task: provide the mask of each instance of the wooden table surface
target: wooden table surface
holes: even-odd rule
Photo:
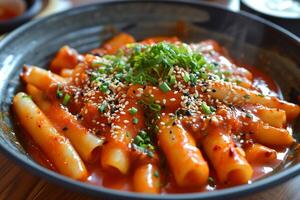
[[[24,199],[33,200],[31,199],[42,200],[51,200],[55,199],[64,200],[85,200],[96,199],[64,189],[64,188],[48,182],[38,177],[34,176],[27,171],[18,166],[13,162],[9,160],[3,155],[0,152],[0,200],[12,199],[13,200]],[[255,194],[245,197],[237,199],[239,200],[282,200],[300,200],[300,175],[288,182],[274,188]],[[47,0],[50,2],[49,7],[45,13],[54,13],[50,10],[57,6],[61,8],[62,6],[59,2],[63,2],[63,6],[68,7],[70,5],[64,0]],[[231,1],[230,8],[235,10],[238,9],[237,5],[236,0],[230,0],[226,1],[222,0],[214,0],[212,1],[225,4]],[[78,0],[71,0],[75,4],[79,4],[84,1]],[[94,2],[97,0],[88,0],[83,2],[87,4],[87,1]]]

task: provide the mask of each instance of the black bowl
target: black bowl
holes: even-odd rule
[[[23,14],[12,19],[3,21],[0,21],[0,33],[3,33],[8,32],[23,24],[27,22],[37,15],[40,11],[42,7],[42,0],[27,0],[25,1],[26,5],[26,9]]]
[[[19,74],[23,63],[46,67],[57,50],[63,45],[67,44],[83,52],[96,47],[104,40],[112,36],[113,30],[131,33],[138,39],[155,35],[174,35],[175,26],[178,20],[184,20],[189,34],[185,39],[187,42],[210,38],[215,39],[228,48],[232,57],[240,62],[259,67],[277,81],[283,91],[283,96],[289,100],[289,94],[291,90],[295,91],[300,89],[300,58],[299,54],[300,46],[299,38],[283,29],[262,19],[249,14],[232,12],[218,6],[187,1],[107,1],[97,4],[77,8],[31,22],[16,30],[5,38],[0,45],[0,109],[1,113],[0,124],[0,149],[20,165],[36,174],[65,187],[99,197],[115,199],[221,199],[249,194],[283,182],[295,176],[300,173],[300,155],[295,155],[292,159],[288,159],[270,175],[254,182],[249,185],[244,185],[211,192],[173,195],[149,195],[118,191],[95,186],[72,180],[54,172],[48,170],[33,161],[24,151],[15,136],[12,118],[9,114],[12,97],[20,88]],[[294,128],[299,131],[299,127]]]

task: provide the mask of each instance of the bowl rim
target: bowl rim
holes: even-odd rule
[[[71,179],[53,171],[47,169],[35,162],[27,159],[11,148],[0,140],[0,151],[20,166],[30,171],[34,174],[56,184],[63,186],[73,191],[88,194],[94,196],[101,194],[107,197],[108,196],[121,199],[121,198],[142,199],[220,199],[238,197],[263,190],[272,186],[278,185],[290,179],[300,173],[300,163],[296,164],[296,165],[275,174],[256,181],[251,184],[237,186],[209,192],[188,193],[178,194],[168,194],[160,195],[142,194],[133,192],[121,191],[93,185]],[[16,37],[20,36],[24,31],[28,31],[32,26],[54,18],[74,13],[88,11],[102,5],[112,5],[122,3],[122,4],[131,3],[163,3],[168,4],[168,3],[189,5],[199,7],[199,6],[210,7],[221,10],[225,12],[230,12],[237,15],[241,15],[263,24],[271,28],[285,37],[300,43],[300,38],[283,28],[262,18],[243,11],[238,13],[230,10],[220,5],[217,5],[206,2],[189,0],[158,0],[160,1],[142,0],[138,1],[134,0],[103,0],[102,2],[77,7],[38,19],[25,24],[6,36],[0,43],[0,49],[2,49],[12,40]]]

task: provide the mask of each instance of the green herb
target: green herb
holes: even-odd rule
[[[211,112],[215,112],[216,110],[216,108],[212,106],[210,106],[210,108]]]
[[[239,85],[243,82],[240,80],[236,80],[234,81],[238,84],[236,85]]]
[[[136,119],[134,116],[132,123],[133,121],[133,124],[138,124],[139,121],[137,117]]]
[[[169,81],[170,84],[172,85],[176,83],[176,79],[175,75],[171,75]]]
[[[25,94],[21,97],[23,98],[27,98],[31,99],[31,96]]]
[[[131,83],[144,85],[150,83],[154,85],[158,84],[158,79],[162,79],[164,81],[170,80],[170,78],[174,75],[174,71],[173,67],[176,66],[183,68],[187,71],[194,73],[198,71],[203,67],[206,62],[201,54],[194,52],[185,44],[174,44],[163,42],[154,45],[150,45],[132,44],[126,47],[133,50],[128,56],[127,54],[128,59],[127,63],[130,65],[130,69],[127,75],[126,80]],[[136,47],[139,47],[139,51],[134,50]],[[172,80],[170,84],[174,83],[174,76]],[[188,79],[186,74],[185,80]]]
[[[211,177],[208,177],[208,185],[214,187],[216,186],[215,180]]]
[[[154,156],[154,155],[153,151],[148,150],[147,152],[146,150],[146,153],[149,157],[153,158]]]
[[[205,103],[207,102],[202,102],[201,104],[201,108],[204,113],[208,115],[212,113],[211,109],[212,108]]]
[[[155,170],[153,175],[158,178],[159,176],[159,172],[156,170]]]
[[[253,116],[253,115],[249,113],[246,113],[246,117],[249,118],[251,118],[252,120]]]
[[[152,111],[159,112],[161,110],[161,106],[160,105],[155,103],[151,103],[149,106],[149,107]]]
[[[129,109],[129,113],[132,115],[136,114],[138,111],[138,109],[134,107],[132,107]]]
[[[200,71],[200,77],[203,79],[207,79],[208,77],[207,73],[204,71]]]
[[[66,106],[69,102],[71,98],[71,96],[70,95],[66,93],[64,96],[62,103],[62,104]]]
[[[131,133],[128,131],[126,131],[126,137],[130,138],[131,137]]]
[[[107,103],[103,103],[98,107],[98,111],[101,113],[104,113],[106,109],[108,106],[108,104]]]
[[[137,144],[143,144],[144,142],[143,138],[139,135],[137,135],[134,140],[134,143]]]
[[[261,93],[256,96],[262,97],[265,97],[265,95]]]
[[[159,86],[161,90],[165,93],[171,91],[171,89],[167,83],[165,82],[164,82]]]
[[[189,82],[190,81],[190,77],[188,73],[186,72],[185,71],[183,78],[185,82]]]
[[[108,89],[109,91],[108,83],[103,83],[102,85],[101,83],[100,89],[99,87],[100,91],[102,91],[103,93],[107,93]]]
[[[58,99],[59,97],[59,99],[63,97],[64,94],[62,90],[61,91],[62,87],[60,84],[57,86],[56,95]]]
[[[247,94],[243,96],[245,99],[250,99],[250,95]]]
[[[154,149],[154,145],[153,147],[152,142],[150,136],[147,132],[143,131],[140,131],[136,137],[134,139],[133,143],[137,149],[145,153],[150,157],[153,157],[154,155],[153,151]]]
[[[227,78],[224,78],[225,83],[226,82],[229,82],[230,80],[230,79],[226,77]]]
[[[93,63],[92,61],[92,66],[93,68],[98,67],[104,64],[102,62],[94,61]]]
[[[98,71],[100,74],[104,74],[106,72],[106,68],[104,67],[100,67],[99,66]]]

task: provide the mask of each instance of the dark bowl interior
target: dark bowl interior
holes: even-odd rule
[[[23,14],[12,19],[3,21],[0,21],[0,33],[4,33],[12,30],[30,20],[40,12],[43,3],[42,0],[25,0],[26,5],[26,9]]]
[[[18,163],[34,173],[71,189],[98,196],[117,199],[203,199],[233,197],[251,193],[280,183],[300,173],[300,166],[299,162],[300,156],[291,151],[290,153],[295,155],[293,159],[286,159],[283,164],[270,175],[249,185],[244,185],[212,192],[188,194],[155,196],[117,191],[93,186],[72,180],[50,171],[38,165],[27,155],[15,137],[12,119],[9,113],[12,97],[20,88],[21,83],[18,75],[21,70],[23,64],[36,65],[45,68],[58,49],[63,45],[67,44],[83,52],[96,47],[104,40],[111,37],[117,31],[127,32],[134,35],[138,39],[158,35],[174,35],[177,21],[181,20],[185,22],[188,34],[183,41],[194,42],[209,38],[215,39],[227,48],[234,59],[240,62],[256,66],[270,75],[279,85],[282,89],[284,98],[289,100],[291,91],[300,91],[300,43],[298,38],[275,25],[245,13],[240,14],[228,11],[220,7],[201,3],[193,3],[185,1],[132,1],[122,2],[110,1],[77,8],[32,22],[18,29],[9,35],[1,42],[0,47],[0,146],[3,151]],[[299,127],[295,127],[295,132],[299,132]]]

